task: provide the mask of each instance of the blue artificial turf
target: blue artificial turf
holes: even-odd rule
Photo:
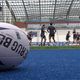
[[[0,80],[80,80],[80,50],[31,50],[27,57],[27,58],[20,66],[15,69],[7,71],[1,71],[0,74]]]

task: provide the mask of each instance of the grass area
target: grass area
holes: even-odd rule
[[[33,50],[37,49],[35,50],[41,50],[39,49],[43,50],[48,49],[48,50],[55,49],[80,49],[80,46],[32,46],[31,49]]]

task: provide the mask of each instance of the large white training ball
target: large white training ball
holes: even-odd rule
[[[15,67],[21,63],[22,63],[22,62],[26,57],[28,53],[29,49],[29,43],[26,33],[19,28],[11,24],[5,23],[0,23],[0,69],[4,69],[11,68]]]

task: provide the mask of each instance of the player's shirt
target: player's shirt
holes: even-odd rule
[[[56,30],[55,27],[51,26],[49,26],[48,29],[50,33],[50,35],[51,35],[55,34]]]

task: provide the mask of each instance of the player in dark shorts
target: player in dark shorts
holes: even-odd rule
[[[46,33],[45,29],[45,25],[42,25],[41,30],[41,46],[44,45],[45,47],[46,40],[45,31]],[[44,43],[43,41],[44,39]],[[43,44],[42,45],[42,43],[43,43]]]
[[[31,46],[32,38],[32,31],[28,32],[28,33],[27,37],[30,42],[30,46]]]
[[[77,38],[76,31],[74,28],[73,33],[73,43],[75,43]]]
[[[77,45],[78,43],[80,46],[80,35],[77,31],[76,38]]]
[[[50,25],[47,30],[49,33],[49,42],[51,42],[51,37],[55,43],[55,34],[56,30],[54,26],[53,26],[51,22]]]
[[[65,43],[69,43],[70,41],[69,37],[70,39],[70,32],[69,30],[66,36],[66,40],[67,42]]]

